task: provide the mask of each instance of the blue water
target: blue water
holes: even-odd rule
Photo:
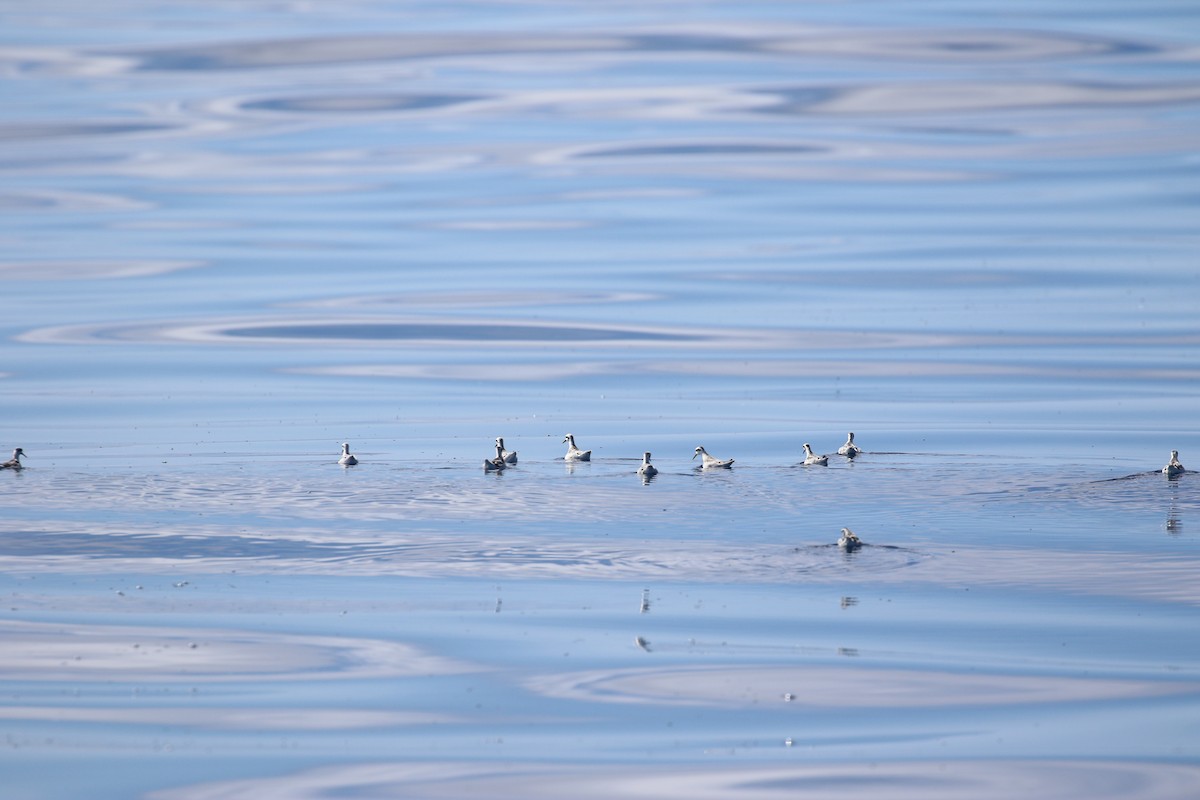
[[[1197,480],[1159,474],[1172,449],[1200,470],[1199,167],[1200,16],[1192,3],[684,3],[104,3],[49,2],[0,8],[0,448],[24,447],[26,470],[0,472],[0,684],[6,797],[447,797],[978,797],[1192,797],[1200,775]],[[852,429],[866,454],[803,468],[803,443],[832,454]],[[521,457],[501,476],[481,470],[498,435]],[[697,471],[696,445],[736,462],[732,471]],[[662,472],[646,485],[633,472],[646,450]],[[853,554],[833,546],[844,525],[867,543]],[[567,431],[595,460],[564,464]],[[338,467],[342,441],[362,463]]]

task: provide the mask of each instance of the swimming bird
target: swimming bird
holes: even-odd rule
[[[20,461],[21,456],[25,455],[23,449],[18,447],[13,450],[12,458],[6,462],[0,463],[0,469],[7,469],[20,470],[24,468]]]
[[[485,472],[497,471],[495,472],[503,471],[506,467],[506,463],[504,458],[502,440],[497,439],[496,450],[496,454],[495,458],[489,459],[484,459],[483,466]]]
[[[848,528],[841,528],[841,536],[838,541],[838,546],[848,551],[852,551],[861,547],[863,543],[855,533]]]
[[[517,453],[516,451],[509,451],[505,449],[504,442],[502,437],[497,437],[496,443],[500,451],[500,455],[507,464],[516,464],[518,460]]]
[[[803,445],[805,453],[804,465],[827,465],[828,461],[828,457],[825,455],[817,455],[813,452],[809,443]]]
[[[592,452],[591,450],[581,450],[576,445],[573,434],[568,433],[564,438],[563,442],[569,445],[568,450],[563,459],[567,461],[590,461]]]
[[[854,433],[849,431],[847,441],[838,449],[837,453],[852,459],[858,456],[863,451],[854,442]]]
[[[655,476],[658,472],[657,468],[650,463],[651,457],[651,452],[644,452],[643,459],[641,466],[638,468],[637,473],[645,478],[649,478]]]
[[[694,453],[693,460],[698,456],[702,456],[702,468],[706,469],[711,468],[723,468],[728,469],[732,467],[734,459],[721,460],[710,455],[703,446],[696,446]]]
[[[344,466],[352,466],[358,464],[358,459],[349,452],[349,447],[348,443],[343,443],[342,448],[342,453],[338,463]]]
[[[1176,475],[1186,472],[1184,466],[1180,463],[1177,450],[1172,450],[1169,463],[1162,468],[1161,472],[1169,476]],[[13,462],[8,462],[4,467]]]

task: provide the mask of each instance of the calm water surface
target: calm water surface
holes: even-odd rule
[[[0,7],[0,448],[24,447],[27,469],[0,473],[0,686],[6,796],[18,798],[645,797],[922,797],[1191,798],[1200,780],[1200,555],[1196,474],[1160,475],[1171,448],[1200,470],[1200,234],[1200,16],[1192,3],[867,3],[175,3],[57,1]],[[803,468],[802,444],[832,454],[852,429],[866,454]],[[501,476],[481,470],[496,435],[521,457]],[[732,471],[700,472],[690,458],[696,444],[737,461]],[[563,463],[568,430],[595,460]],[[833,545],[845,525],[868,544],[852,554]],[[633,473],[646,449],[662,472],[647,484]],[[343,441],[362,459],[350,470],[335,463]]]

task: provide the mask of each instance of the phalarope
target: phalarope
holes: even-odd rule
[[[1161,472],[1169,476],[1181,474],[1186,471],[1183,465],[1180,463],[1177,450],[1172,450],[1169,463],[1162,468]]]
[[[847,441],[838,449],[837,453],[852,459],[858,456],[863,451],[854,442],[854,433],[849,431]]]
[[[651,452],[648,451],[643,453],[643,460],[641,466],[638,468],[637,473],[645,478],[649,478],[655,476],[658,472],[657,468],[650,463],[651,457]]]
[[[508,464],[516,464],[518,460],[517,453],[516,451],[507,451],[504,446],[504,441],[502,437],[497,437],[496,442],[499,452],[500,457]]]
[[[20,470],[24,468],[19,459],[25,454],[22,448],[18,447],[13,450],[12,458],[6,462],[0,463],[0,469],[7,469]]]
[[[358,464],[358,459],[349,452],[349,447],[348,443],[343,443],[342,448],[342,453],[338,463],[344,466],[352,466]]]
[[[496,450],[496,456],[491,459],[484,459],[483,466],[485,472],[498,471],[503,471],[506,467],[506,463],[503,454],[502,440],[497,439]]]
[[[568,433],[564,438],[563,442],[569,445],[568,450],[563,459],[567,461],[590,461],[592,452],[591,450],[581,450],[576,445],[573,434]]]
[[[804,465],[827,465],[828,461],[828,457],[825,455],[817,455],[813,452],[809,443],[803,445],[805,453]]]
[[[703,446],[697,446],[694,451],[693,460],[698,456],[702,456],[702,468],[706,469],[713,468],[723,468],[728,469],[732,467],[735,459],[729,459],[723,460],[712,456],[707,452]]]
[[[839,547],[849,551],[856,550],[862,546],[862,542],[856,534],[848,528],[842,528],[840,537],[837,543]]]

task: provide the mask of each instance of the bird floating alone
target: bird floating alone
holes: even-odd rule
[[[24,468],[20,461],[20,458],[25,455],[23,449],[18,447],[13,450],[12,458],[6,462],[0,463],[0,469],[11,469],[19,471]]]
[[[837,543],[839,547],[848,551],[852,551],[861,547],[863,543],[855,533],[848,528],[842,528],[840,537]]]
[[[358,464],[358,459],[350,453],[348,443],[343,443],[342,448],[342,453],[338,463],[343,466],[352,466]]]
[[[1180,463],[1177,450],[1172,450],[1168,464],[1163,467],[1161,472],[1169,476],[1177,475],[1186,471],[1183,465]]]
[[[734,459],[728,459],[722,460],[710,455],[703,446],[697,446],[694,453],[693,460],[698,456],[702,456],[702,468],[706,469],[715,468],[721,468],[730,469],[734,463]]]

